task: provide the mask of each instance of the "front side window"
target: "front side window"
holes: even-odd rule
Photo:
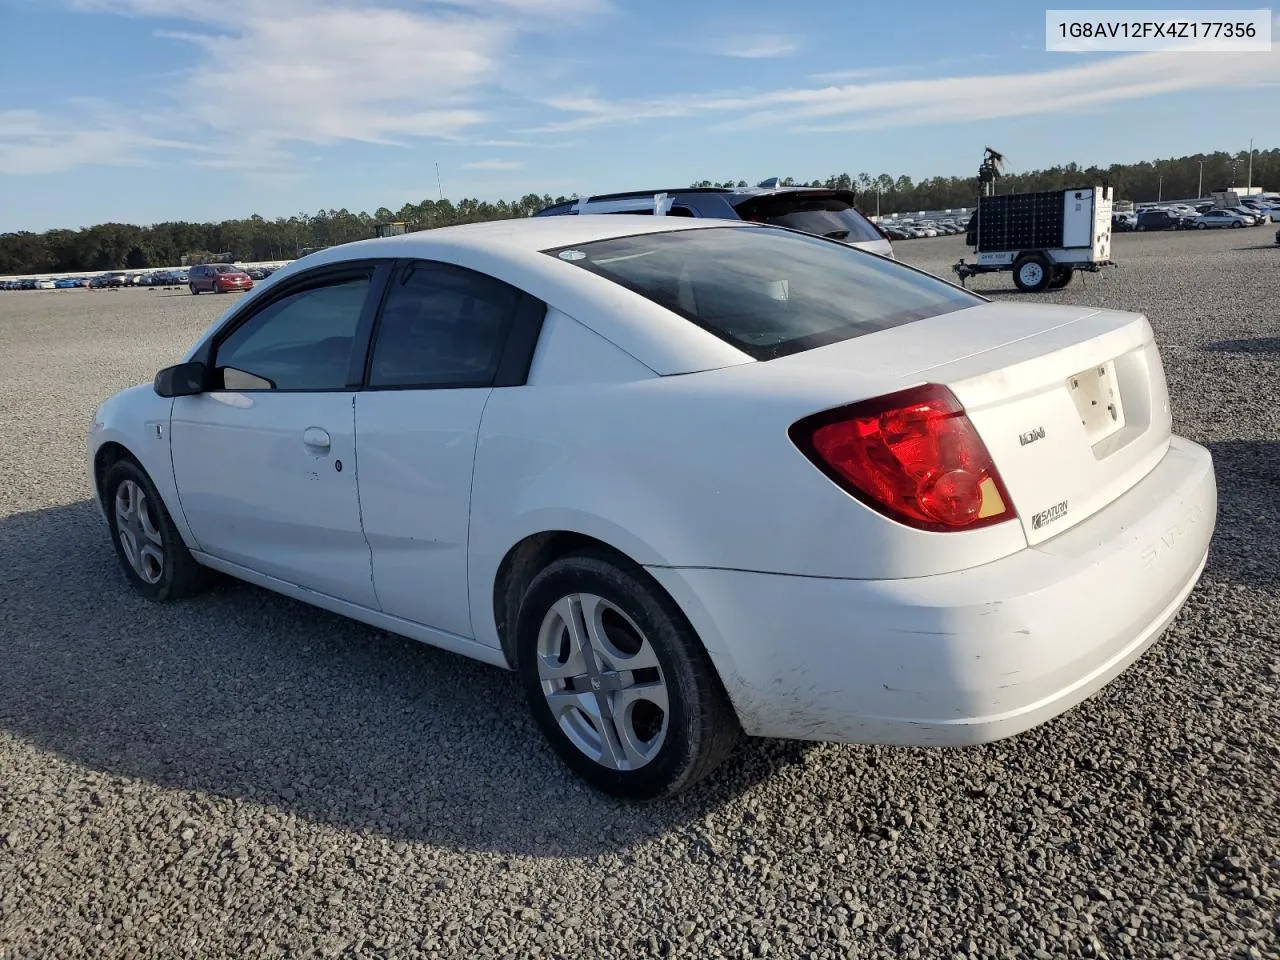
[[[487,386],[493,383],[506,339],[522,296],[518,290],[492,277],[451,265],[425,262],[408,266],[392,284],[377,325],[368,381],[370,387],[439,387]]]
[[[370,273],[310,287],[274,301],[236,328],[217,348],[214,363],[218,383],[227,390],[316,390],[339,389],[347,385],[351,353],[360,316],[370,287]]]
[[[609,239],[543,251],[613,281],[682,316],[757,359],[766,360],[981,304],[984,299],[922,272],[838,242],[773,228],[745,226],[682,230]]]

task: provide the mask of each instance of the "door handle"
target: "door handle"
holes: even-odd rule
[[[331,442],[329,434],[323,429],[316,427],[309,427],[304,432],[303,437],[303,441],[305,445],[319,450],[326,451],[330,448]]]

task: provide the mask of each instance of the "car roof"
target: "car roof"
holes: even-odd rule
[[[748,362],[749,356],[669,310],[613,282],[542,251],[620,237],[712,229],[778,229],[739,221],[632,215],[598,214],[566,217],[535,217],[459,225],[355,242],[320,250],[298,259],[254,287],[260,297],[300,273],[324,266],[366,259],[419,259],[450,263],[497,278],[540,299],[559,312],[593,330],[659,374],[678,374]]]
[[[396,236],[359,241],[325,249],[293,262],[305,267],[330,261],[366,257],[438,258],[452,249],[501,249],[509,254],[534,253],[557,247],[619,237],[678,230],[745,225],[737,221],[616,214],[596,214],[573,217],[532,217],[448,226]]]

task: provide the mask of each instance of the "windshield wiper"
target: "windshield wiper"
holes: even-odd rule
[[[827,232],[821,235],[825,238],[828,238],[840,240],[846,239],[849,235],[850,231],[846,229],[840,229]]]

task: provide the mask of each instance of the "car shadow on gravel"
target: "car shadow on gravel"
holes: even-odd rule
[[[170,604],[152,604],[135,596],[119,569],[101,518],[89,501],[0,518],[0,727],[33,744],[97,771],[180,790],[257,803],[301,818],[409,841],[533,856],[589,856],[628,848],[704,816],[787,767],[804,762],[807,744],[749,740],[720,772],[679,799],[633,806],[583,787],[556,758],[529,717],[513,674],[392,635],[227,578],[197,598]]]
[[[1229,339],[1210,342],[1202,345],[1201,349],[1207,352],[1224,353],[1267,354],[1280,354],[1280,337],[1255,337],[1240,339]]]
[[[1215,578],[1238,584],[1280,590],[1276,572],[1280,567],[1280,543],[1276,536],[1280,521],[1280,441],[1260,440],[1213,441],[1206,444],[1213,457],[1219,497],[1217,525],[1211,549],[1212,572]]]

